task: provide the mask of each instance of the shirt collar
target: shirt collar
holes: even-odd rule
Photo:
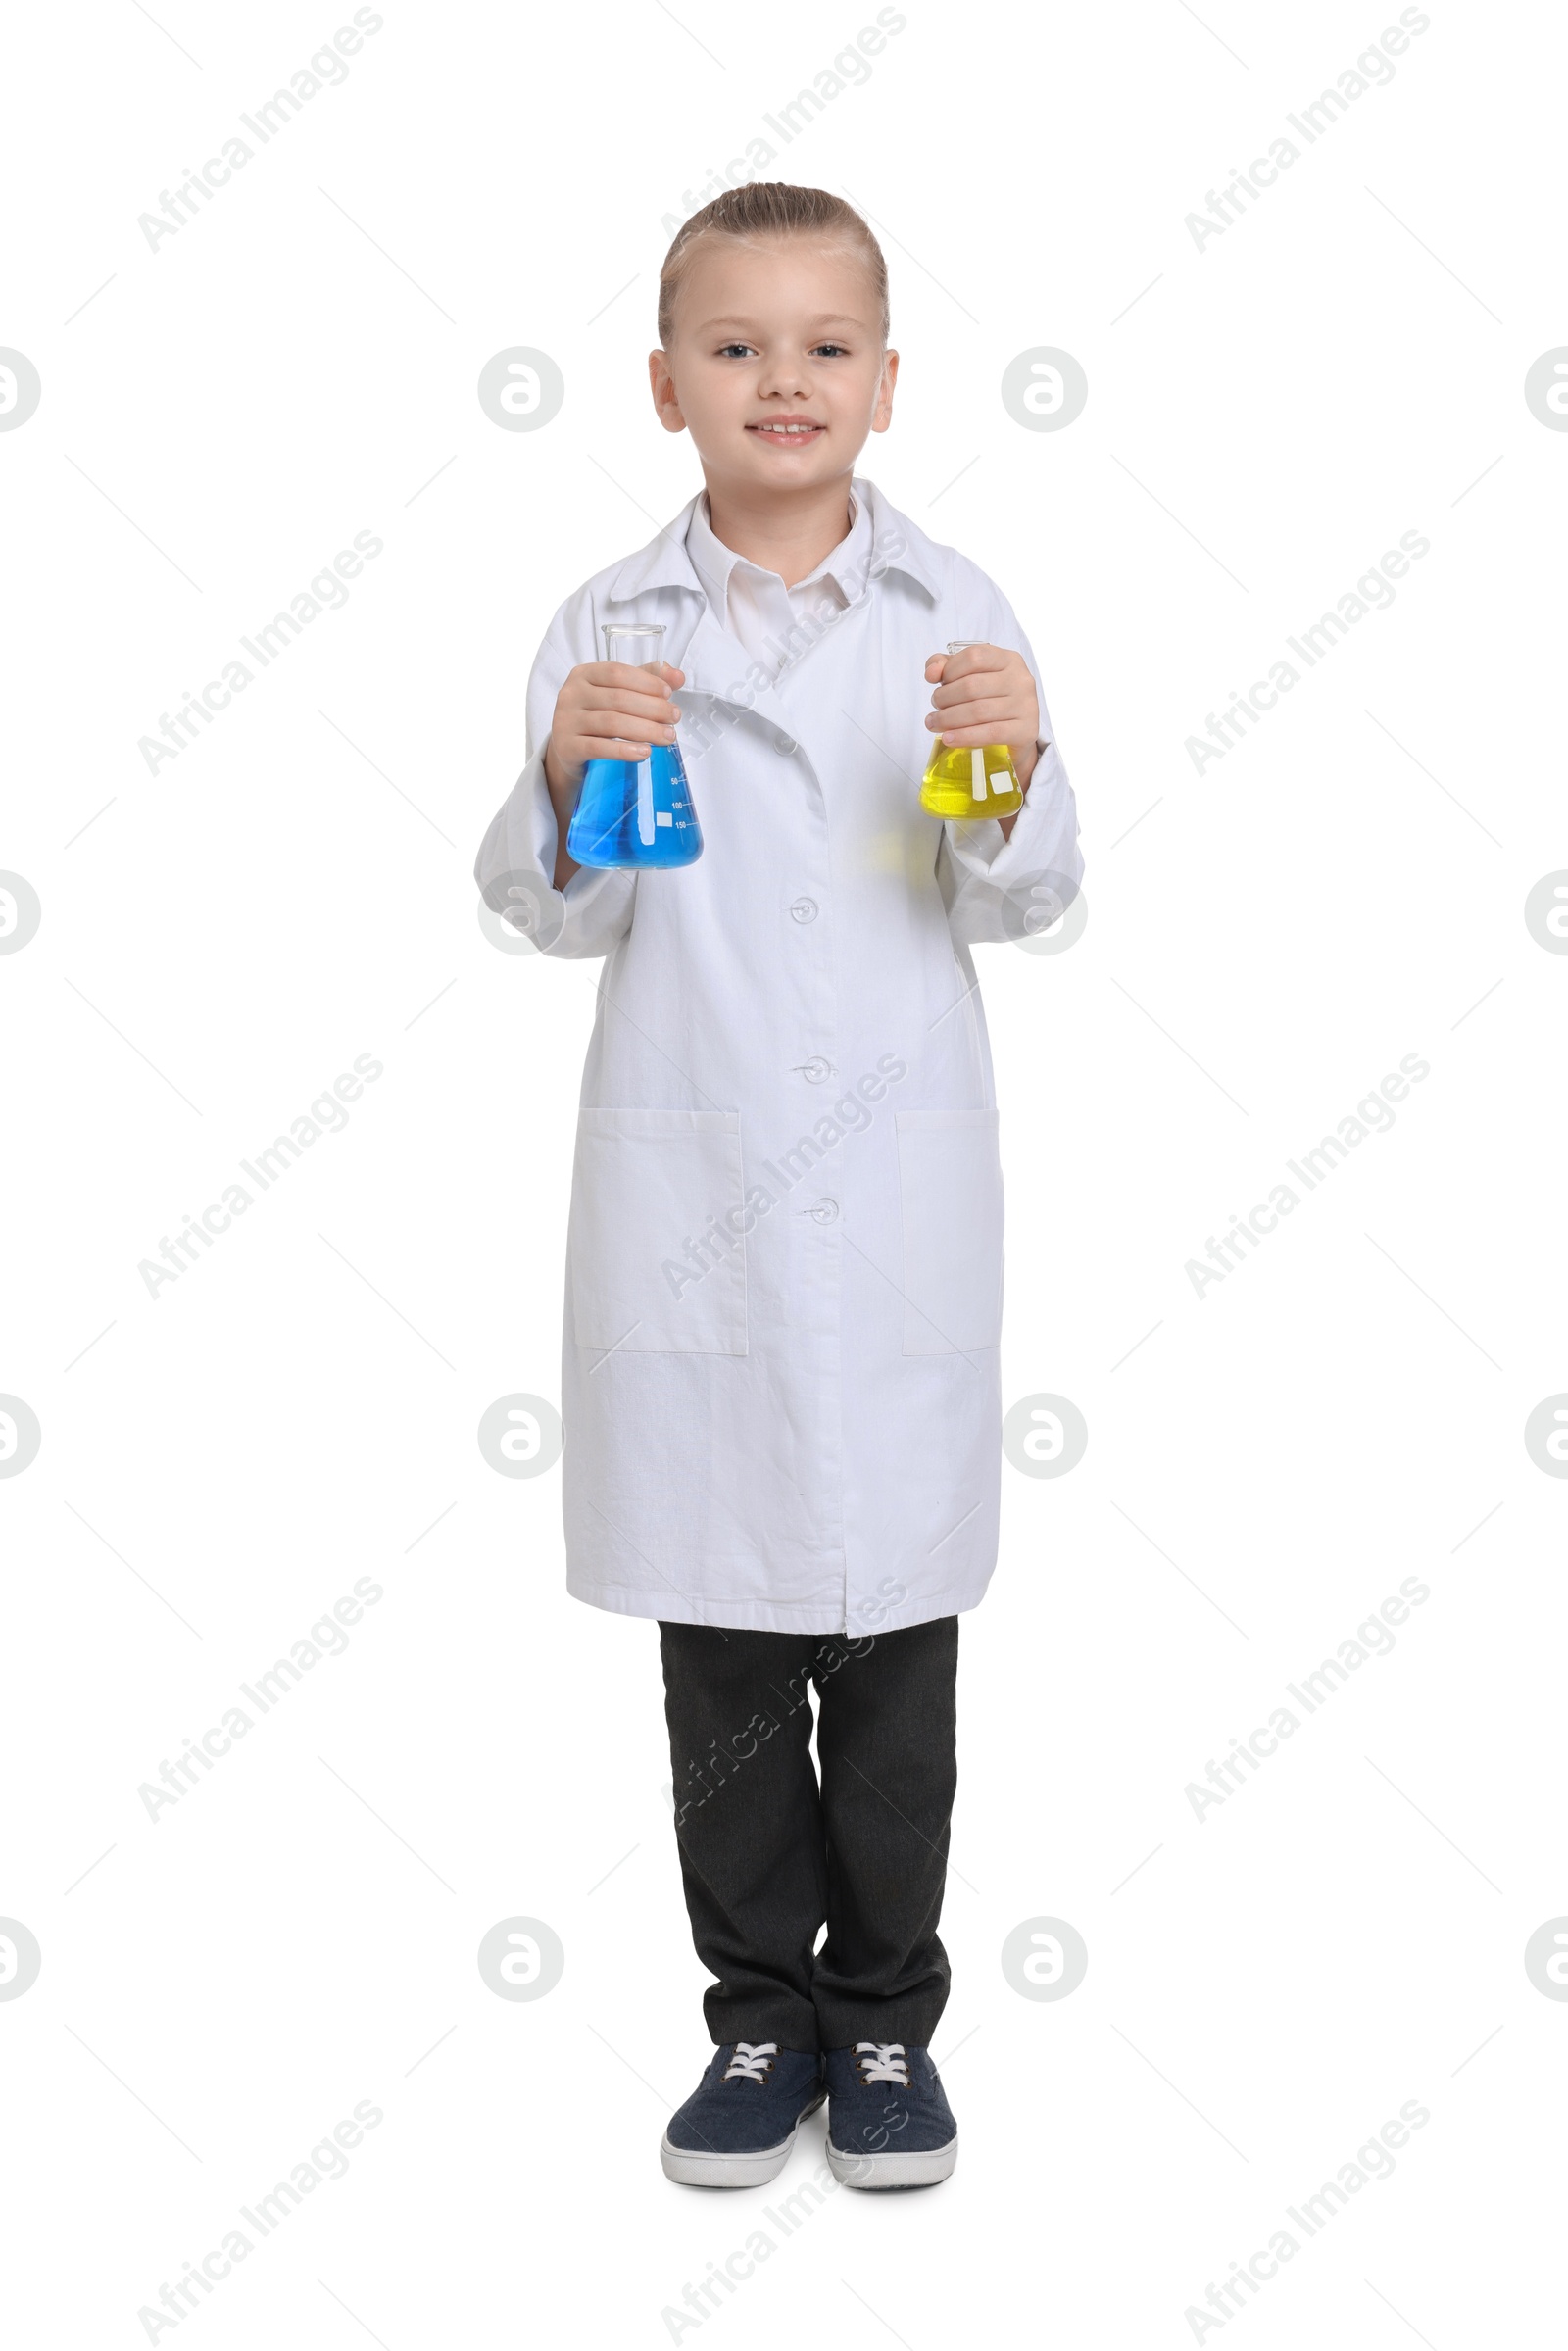
[[[727,612],[730,576],[737,570],[764,583],[784,584],[765,566],[758,565],[720,542],[712,530],[708,494],[703,491],[695,500],[686,539],[686,548],[711,609],[721,621]],[[872,543],[870,523],[864,501],[851,487],[852,519],[849,531],[808,576],[794,584],[786,593],[832,582],[847,606],[864,589]]]
[[[706,492],[698,492],[671,523],[618,567],[609,585],[606,602],[628,601],[644,591],[667,586],[710,597],[696,565],[688,543],[694,520],[706,501]],[[923,536],[895,512],[872,483],[858,476],[851,485],[860,513],[870,524],[870,574],[876,578],[896,569],[913,581],[935,603],[940,592],[935,571],[925,556]],[[736,558],[713,537],[704,514],[702,527],[723,560],[723,585]],[[854,526],[849,539],[833,550],[824,568],[831,568],[857,536]],[[857,564],[857,587],[861,583],[860,565]]]

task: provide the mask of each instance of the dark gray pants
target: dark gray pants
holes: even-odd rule
[[[705,2015],[713,2042],[773,2039],[789,2050],[843,2048],[862,2039],[928,2046],[947,1998],[951,1972],[938,1932],[956,1779],[956,1615],[876,1636],[792,1635],[660,1623],[677,1834],[687,1906],[698,1955],[719,1982],[705,1994]],[[811,1759],[810,1686],[817,1691],[820,1787]]]

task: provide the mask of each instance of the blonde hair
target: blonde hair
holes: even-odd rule
[[[866,264],[879,312],[882,342],[886,349],[891,325],[886,263],[881,248],[863,217],[849,204],[827,191],[780,182],[753,181],[725,192],[690,217],[678,231],[664,259],[660,274],[658,328],[662,349],[668,350],[673,337],[675,298],[691,268],[698,239],[714,235],[748,243],[793,235],[810,235],[857,248]]]

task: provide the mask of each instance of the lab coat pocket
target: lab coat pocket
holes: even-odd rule
[[[1000,1346],[1003,1285],[1003,1190],[997,1112],[995,1108],[970,1111],[920,1111],[897,1113],[903,1239],[904,1355],[928,1355],[990,1349]]]
[[[748,1351],[740,1112],[583,1107],[579,1112],[568,1237],[568,1263],[576,1345],[630,1353],[669,1351],[743,1354]]]

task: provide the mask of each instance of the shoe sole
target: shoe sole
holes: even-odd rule
[[[946,2146],[926,2151],[855,2155],[836,2149],[829,2136],[825,2156],[838,2182],[866,2191],[920,2187],[939,2183],[951,2176],[957,2161],[958,2141],[956,2134]]]
[[[767,2183],[782,2171],[794,2145],[800,2124],[820,2107],[826,2096],[825,2090],[811,2099],[800,2112],[796,2126],[785,2140],[770,2148],[741,2152],[697,2150],[673,2146],[666,2131],[661,2145],[661,2163],[665,2177],[676,2183],[718,2188],[740,2188]]]

